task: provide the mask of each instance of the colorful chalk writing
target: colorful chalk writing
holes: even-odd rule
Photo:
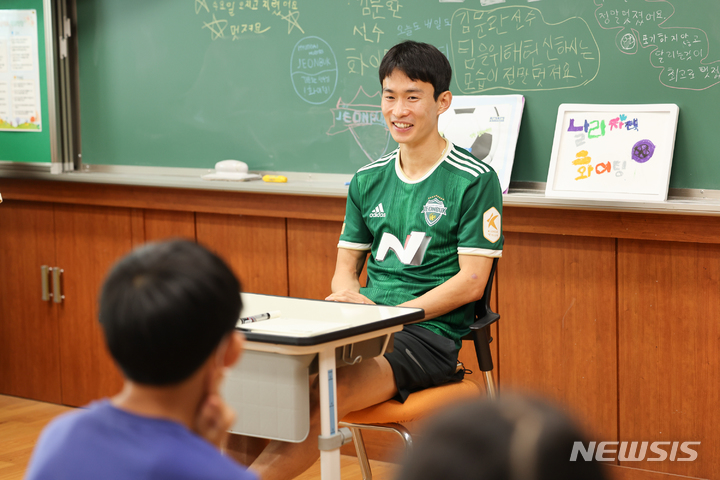
[[[358,21],[353,24],[351,31],[347,32],[351,40],[350,44],[345,48],[346,74],[354,76],[376,75],[378,66],[388,48],[378,46],[394,41],[393,33],[397,27],[398,22],[402,22],[402,13],[404,6],[400,0],[355,0],[357,10],[360,15]]]
[[[263,34],[280,25],[287,24],[287,35],[296,30],[305,33],[299,22],[300,12],[298,6],[298,0],[237,0],[233,1],[201,0],[194,0],[194,10],[196,15],[202,18],[201,29],[209,31],[211,40],[240,40],[247,34]]]
[[[374,161],[385,153],[389,146],[391,137],[380,108],[379,92],[369,95],[360,87],[355,96],[350,102],[344,102],[342,98],[338,100],[336,108],[331,109],[333,124],[327,132],[328,136],[350,131],[358,145],[370,161]]]
[[[390,45],[396,42],[395,32],[403,22],[404,0],[355,0],[352,6],[348,1],[348,8],[359,15],[347,32],[349,41],[345,48],[345,62],[343,74],[349,78],[370,76],[376,78],[379,65]],[[333,125],[327,130],[327,135],[334,135],[342,133],[350,133],[367,158],[372,161],[385,154],[390,146],[391,138],[380,109],[380,90],[369,96],[361,86],[351,101],[347,102],[340,98],[335,108],[331,110]]]
[[[583,86],[593,80],[599,71],[600,57],[598,46],[588,25],[582,18],[574,17],[556,24],[546,22],[541,11],[533,7],[519,6],[515,7],[501,7],[489,10],[458,9],[453,15],[451,32],[452,60],[455,71],[454,78],[458,88],[464,94],[474,94],[500,88],[515,91],[534,91],[563,89]],[[571,34],[578,30],[580,34]]]
[[[412,37],[414,32],[420,31],[421,32],[428,30],[439,30],[448,29],[452,26],[451,19],[447,17],[439,17],[437,18],[430,18],[420,22],[414,22],[411,24],[404,24],[398,25],[397,30],[398,31],[397,36],[406,37]]]
[[[346,49],[346,58],[347,74],[363,76],[369,73],[375,75],[382,59],[387,49],[383,49],[379,48],[368,51],[365,49],[350,47]]]
[[[662,85],[672,88],[694,90],[704,90],[720,83],[720,61],[707,62],[711,47],[706,32],[700,28],[677,26],[673,25],[672,17],[676,10],[668,0],[594,0],[597,7],[595,14],[597,21],[603,29],[616,30],[616,45],[620,52],[630,55],[637,54],[640,48],[647,49],[651,66],[660,69],[659,80]],[[692,8],[683,1],[680,8]]]

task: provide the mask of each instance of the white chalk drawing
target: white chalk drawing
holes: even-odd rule
[[[329,44],[319,37],[312,36],[304,38],[297,42],[292,51],[290,73],[292,84],[298,96],[308,103],[315,105],[323,104],[331,98],[337,86],[338,76],[338,67],[335,55]]]
[[[391,137],[382,113],[380,103],[380,91],[370,96],[360,87],[355,96],[350,102],[344,102],[342,98],[338,100],[336,108],[331,109],[333,124],[327,132],[328,135],[335,135],[345,132],[350,132],[362,150],[370,161],[375,161],[386,153],[389,149]]]

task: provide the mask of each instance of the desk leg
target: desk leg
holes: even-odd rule
[[[319,376],[320,398],[321,428],[321,435],[326,436],[335,435],[338,431],[338,423],[336,401],[337,403],[337,385],[335,376],[336,372],[335,367],[335,348],[329,348],[319,352]],[[340,449],[339,448],[329,451],[321,451],[321,476],[322,480],[340,480]]]

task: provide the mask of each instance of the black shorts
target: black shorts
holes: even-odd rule
[[[397,395],[393,399],[403,403],[411,393],[430,387],[440,385],[455,380],[461,380],[465,374],[461,369],[458,373],[457,365],[458,351],[454,341],[446,337],[436,334],[425,328],[417,325],[405,325],[403,330],[394,334],[394,351],[384,354],[392,368],[398,391]]]

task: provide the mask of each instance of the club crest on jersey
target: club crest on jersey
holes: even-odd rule
[[[424,215],[426,222],[429,226],[435,225],[446,212],[447,208],[444,204],[443,199],[436,195],[429,198],[422,211]]]

